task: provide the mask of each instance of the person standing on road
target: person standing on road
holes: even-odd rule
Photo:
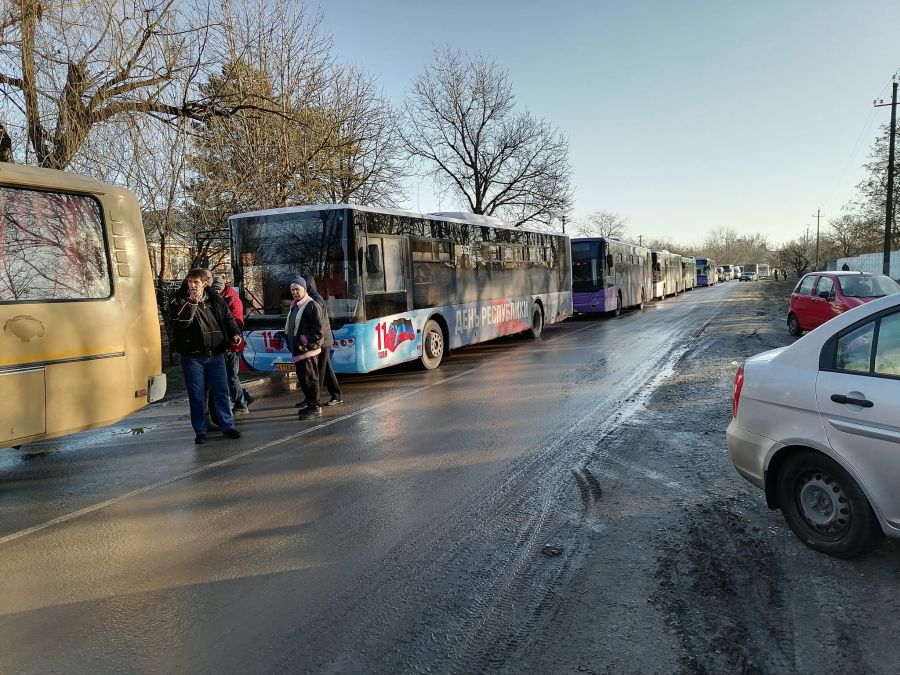
[[[311,419],[322,415],[317,357],[321,353],[323,340],[321,311],[318,304],[311,298],[307,291],[307,282],[301,275],[291,280],[290,291],[293,299],[284,329],[289,349],[292,354],[299,386],[305,397],[302,405],[306,405],[298,412],[298,419]]]
[[[331,363],[330,353],[334,343],[333,333],[331,327],[326,301],[318,292],[313,275],[305,275],[304,278],[307,284],[307,293],[320,307],[322,319],[323,337],[322,351],[318,357],[319,382],[320,394],[326,388],[331,397],[324,405],[332,406],[343,403],[341,390],[335,373]]]
[[[217,418],[226,437],[238,438],[242,435],[234,426],[234,420],[231,409],[224,355],[229,343],[238,344],[241,339],[241,333],[221,296],[209,290],[206,284],[207,269],[194,268],[188,272],[184,285],[169,304],[168,315],[173,327],[176,351],[181,355],[185,384],[188,392],[192,427],[195,433],[195,444],[206,443],[207,429],[205,388],[209,387]]]
[[[244,349],[244,343],[243,339],[237,344],[231,344],[225,354],[226,369],[228,374],[228,381],[232,407],[232,412],[236,415],[244,415],[249,413],[249,407],[254,398],[243,387],[239,377],[240,367],[240,354]],[[224,275],[219,275],[214,281],[211,288],[223,298],[241,333],[244,325],[243,306],[237,292],[231,284],[227,282]]]

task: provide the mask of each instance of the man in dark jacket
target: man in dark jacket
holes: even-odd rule
[[[343,402],[341,390],[335,373],[331,363],[330,353],[334,343],[333,333],[331,328],[329,315],[325,299],[318,293],[313,275],[305,275],[304,278],[306,282],[308,295],[320,306],[322,318],[323,336],[322,350],[318,357],[318,361],[320,392],[326,388],[330,394],[330,398],[325,405],[332,406]]]
[[[205,390],[209,387],[216,413],[224,435],[229,438],[239,438],[241,434],[234,426],[224,354],[229,344],[238,344],[242,336],[222,297],[208,289],[206,282],[208,271],[195,267],[188,272],[184,285],[169,304],[168,315],[173,327],[176,351],[181,355],[185,384],[188,392],[192,426],[195,433],[195,444],[206,443],[208,429],[205,412]]]

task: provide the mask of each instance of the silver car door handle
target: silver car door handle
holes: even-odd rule
[[[856,405],[865,408],[870,408],[874,406],[874,404],[871,400],[863,399],[851,398],[841,394],[832,394],[830,398],[834,403],[849,405]]]

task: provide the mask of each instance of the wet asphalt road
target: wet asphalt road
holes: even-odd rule
[[[0,672],[234,672],[312,672],[487,671],[504,662],[503,646],[528,633],[530,611],[564,571],[566,557],[541,556],[543,544],[566,541],[566,521],[552,513],[561,491],[575,476],[585,501],[591,499],[592,477],[579,471],[581,442],[633,415],[702,328],[729,299],[737,283],[696,290],[615,319],[578,320],[547,328],[538,343],[514,337],[457,352],[435,372],[397,371],[343,380],[345,401],[314,422],[297,421],[293,395],[259,401],[248,418],[238,419],[245,436],[236,442],[213,435],[206,446],[195,448],[184,402],[154,406],[116,427],[0,454]]]

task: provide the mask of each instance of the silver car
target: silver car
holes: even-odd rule
[[[792,345],[753,356],[742,364],[735,375],[732,404],[733,416],[726,433],[729,454],[739,474],[764,490],[769,508],[780,508],[792,531],[809,547],[837,557],[851,558],[875,547],[884,534],[900,539],[900,295],[889,295],[845,312],[804,336]]]

